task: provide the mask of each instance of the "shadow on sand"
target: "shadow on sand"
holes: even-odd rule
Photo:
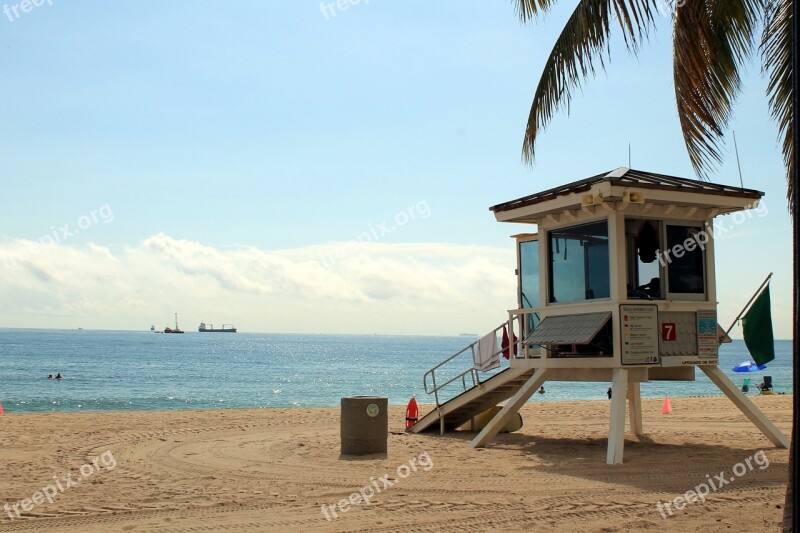
[[[786,460],[776,461],[769,460],[769,456],[778,449],[758,435],[754,435],[754,442],[763,441],[763,447],[735,448],[719,444],[669,444],[656,442],[646,434],[638,438],[629,436],[625,440],[624,464],[620,465],[606,465],[607,438],[557,438],[520,434],[500,434],[487,450],[502,450],[509,455],[509,463],[519,459],[519,471],[530,470],[533,481],[537,472],[550,475],[569,476],[604,483],[625,485],[648,491],[681,493],[723,472],[726,478],[737,478],[721,489],[725,490],[786,485],[788,466]],[[444,435],[432,434],[428,437],[463,441],[465,446],[478,433],[463,431],[450,431]],[[664,469],[664,457],[673,459]],[[745,473],[735,476],[741,469],[746,469]],[[745,462],[750,459],[750,468]]]

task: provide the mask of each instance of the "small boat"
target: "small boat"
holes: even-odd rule
[[[206,324],[205,322],[201,322],[198,328],[198,332],[221,332],[236,333],[237,331],[233,324],[223,324],[221,328],[214,328],[213,324]]]
[[[154,325],[151,325],[150,331],[153,332],[155,332],[155,328]]]
[[[164,329],[164,333],[175,334],[182,334],[185,332],[178,327],[177,312],[175,315],[175,328],[165,327]]]

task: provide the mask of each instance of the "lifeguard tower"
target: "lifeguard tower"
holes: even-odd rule
[[[632,433],[642,435],[640,383],[655,380],[694,381],[696,366],[778,447],[788,447],[788,440],[717,366],[719,343],[729,341],[717,322],[713,227],[713,218],[756,207],[763,192],[623,168],[491,207],[497,221],[536,225],[537,232],[515,235],[517,252],[518,308],[508,311],[508,319],[493,332],[508,331],[510,366],[485,380],[474,366],[460,373],[444,375],[444,369],[475,354],[477,341],[425,373],[424,389],[435,396],[437,406],[410,429],[417,433],[435,428],[452,430],[505,399],[505,405],[468,445],[473,448],[486,446],[545,381],[576,382],[611,382],[612,392],[607,464],[622,463],[627,407]],[[463,388],[453,399],[440,400],[444,387],[455,384]]]

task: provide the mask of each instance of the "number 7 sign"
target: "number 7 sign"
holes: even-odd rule
[[[662,332],[662,340],[666,342],[676,341],[676,323],[662,323],[661,334]]]

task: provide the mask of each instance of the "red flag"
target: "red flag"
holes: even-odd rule
[[[507,329],[504,325],[503,330],[502,344],[501,344],[503,356],[507,359],[511,359],[510,358],[512,351],[515,356],[517,355],[517,337],[512,332],[512,341],[513,347],[509,347],[509,338]]]

